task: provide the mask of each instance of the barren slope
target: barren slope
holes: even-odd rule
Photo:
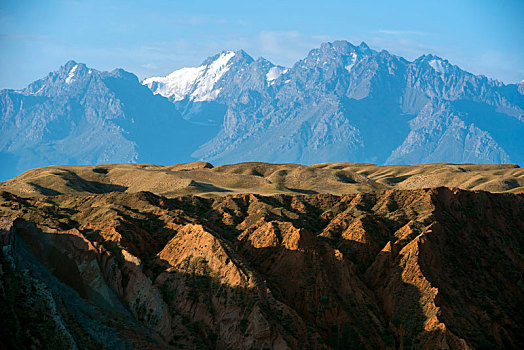
[[[0,199],[1,235],[2,246],[0,302],[7,315],[0,320],[0,345],[25,347],[46,342],[70,349],[75,342],[85,348],[98,348],[102,345],[112,348],[274,348],[457,349],[523,348],[524,262],[524,194],[497,194],[444,188],[412,190],[392,190],[358,194],[272,195],[239,194],[210,198],[191,196],[168,198],[147,192],[23,198],[3,191]],[[234,179],[231,174],[255,170],[261,175],[241,175],[267,179],[288,165],[235,166],[195,170],[197,174],[222,174]],[[303,171],[327,171],[325,166],[312,166]],[[119,166],[109,167],[108,174],[119,171]],[[87,172],[94,167],[74,168]],[[360,172],[372,169],[361,165]]]
[[[148,191],[168,197],[190,194],[202,196],[220,196],[238,193],[254,193],[267,195],[283,193],[292,194],[307,194],[326,193],[337,194],[373,192],[389,189],[415,189],[445,186],[473,190],[483,190],[493,192],[509,192],[518,193],[524,191],[524,170],[516,165],[486,165],[441,163],[414,165],[382,166],[371,164],[349,163],[329,163],[312,165],[257,163],[242,163],[214,167],[205,161],[167,166],[136,164],[118,164],[87,166],[53,166],[31,170],[0,184],[0,189],[24,196],[44,196],[64,194],[99,194],[115,191],[131,193],[142,191]]]

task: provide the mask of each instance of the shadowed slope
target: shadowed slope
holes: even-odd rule
[[[62,322],[62,343],[81,342],[92,347],[132,344],[137,348],[287,348],[328,349],[361,348],[365,349],[440,348],[462,349],[493,348],[522,348],[524,289],[521,272],[524,268],[524,196],[441,188],[342,195],[265,195],[241,194],[212,198],[186,196],[169,199],[146,192],[24,199],[3,191],[0,201],[2,256],[2,301],[9,306],[10,317],[1,319],[2,327],[20,335],[30,325],[28,345],[54,334],[48,332]],[[50,308],[27,314],[27,308],[39,300]],[[0,333],[2,345],[23,340]],[[16,289],[17,283],[24,283],[29,287]],[[25,295],[33,288],[32,299]]]

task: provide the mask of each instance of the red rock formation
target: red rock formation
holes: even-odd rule
[[[403,191],[392,190],[376,194],[289,196],[235,195],[210,199],[188,196],[169,199],[145,192],[133,194],[115,193],[79,197],[61,196],[38,199],[24,199],[4,192],[0,200],[0,241],[4,247],[3,265],[12,257],[15,269],[27,268],[31,277],[47,286],[51,300],[62,306],[57,309],[72,339],[106,345],[116,337],[138,348],[157,347],[262,348],[337,348],[430,349],[521,348],[524,344],[523,330],[524,280],[524,195],[486,193],[443,188]],[[100,337],[84,317],[90,314],[111,335]],[[55,283],[53,277],[65,285]]]

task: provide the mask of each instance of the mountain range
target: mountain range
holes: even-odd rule
[[[524,83],[508,84],[469,73],[439,57],[427,54],[411,61],[384,51],[375,51],[362,42],[358,47],[344,40],[321,45],[291,67],[278,66],[263,58],[254,59],[243,51],[225,51],[207,59],[198,67],[182,68],[164,77],[152,77],[141,81],[133,74],[120,69],[104,73],[71,60],[58,70],[20,90],[0,90],[0,178],[6,179],[28,169],[53,164],[90,164],[135,162],[167,165],[199,159],[218,164],[248,161],[289,162],[308,164],[327,162],[368,162],[380,164],[405,164],[435,162],[470,163],[524,163]]]

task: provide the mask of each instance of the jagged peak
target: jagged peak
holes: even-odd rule
[[[229,70],[237,53],[229,50],[225,50],[218,54],[208,58],[198,67],[189,67],[176,70],[166,76],[154,77],[144,79],[142,83],[150,88],[155,94],[159,94],[165,97],[171,98],[177,101],[187,98],[197,101],[208,101],[216,99],[221,89],[215,89],[215,85]],[[245,60],[244,53],[240,53],[241,58]],[[254,60],[251,57],[246,54],[251,60]]]
[[[277,65],[273,63],[267,59],[263,57],[259,57],[253,62],[257,65],[256,66],[261,68],[262,69],[267,69],[275,71],[276,70],[286,70],[289,68],[278,65]]]
[[[240,50],[235,51],[235,57],[237,57],[245,59],[252,61],[254,60],[247,52],[242,49],[238,49]]]
[[[449,61],[433,54],[424,54],[419,57],[412,62],[416,64],[425,67],[424,69],[431,69],[440,74],[448,73],[453,66],[449,62]]]
[[[79,64],[76,61],[71,59],[72,60],[68,60],[62,67],[67,68],[74,67],[72,66]]]
[[[273,65],[273,63],[267,59],[261,56],[259,57],[254,61],[260,64],[269,64]]]
[[[326,42],[322,43],[320,47],[320,51],[335,51],[338,53],[344,54],[348,54],[352,52],[356,49],[356,47],[348,41],[344,40],[336,40],[332,42]]]
[[[432,60],[436,60],[444,62],[448,62],[448,61],[440,57],[433,54],[424,54],[417,58],[414,62],[428,62]]]
[[[390,52],[384,49],[383,49],[379,51],[378,54],[378,55],[383,57],[386,56],[393,56]]]
[[[373,57],[377,57],[382,60],[389,61],[394,61],[401,62],[404,64],[408,64],[411,62],[404,58],[391,53],[388,50],[382,49]]]
[[[309,69],[315,67],[323,67],[331,62],[338,66],[342,65],[350,73],[353,67],[353,66],[365,58],[376,54],[376,52],[372,50],[364,43],[359,46],[354,45],[348,41],[344,40],[337,40],[335,41],[322,43],[320,47],[310,51],[307,57],[297,62],[293,67],[305,68]]]
[[[60,67],[59,71],[64,71],[69,72],[74,69],[76,70],[79,69],[88,69],[88,68],[85,63],[80,63],[74,60],[70,60]]]
[[[229,50],[224,50],[219,53],[215,55],[211,56],[204,60],[200,66],[208,66],[220,60],[221,61],[229,62],[236,54],[236,52]]]
[[[254,62],[256,62],[255,61],[252,56],[251,56],[246,52],[241,49],[234,52],[234,56],[232,57],[228,63],[231,65],[248,65]]]
[[[372,55],[376,53],[376,51],[370,48],[366,43],[362,41],[360,45],[357,48],[360,53],[367,56]]]
[[[368,45],[363,41],[362,41],[358,47],[361,49],[365,50],[370,49]]]
[[[83,81],[87,75],[91,75],[94,70],[90,69],[83,63],[79,63],[74,60],[69,60],[57,70],[49,73],[46,77],[37,80],[31,83],[21,91],[26,94],[35,95],[42,95],[55,94],[58,90],[54,91],[52,87],[63,84],[70,85],[78,81]]]
[[[106,72],[106,76],[114,78],[118,78],[135,81],[139,81],[138,77],[136,75],[121,68],[117,68],[109,72]]]
[[[310,51],[308,55],[313,57],[318,56],[322,53],[336,52],[338,54],[343,56],[347,56],[355,54],[359,54],[363,56],[371,55],[377,52],[371,49],[363,42],[358,46],[353,45],[352,43],[346,40],[336,40],[332,42],[325,42],[321,44],[320,48],[317,48]]]

